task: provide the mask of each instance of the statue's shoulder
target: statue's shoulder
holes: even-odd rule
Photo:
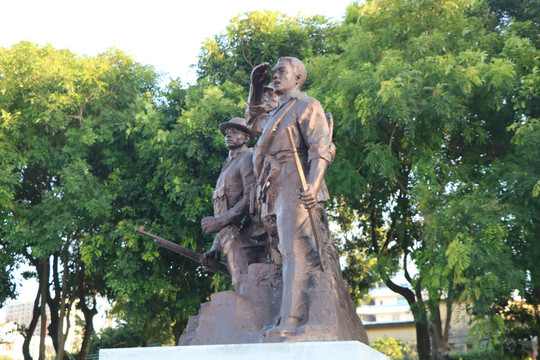
[[[253,154],[253,148],[249,148],[244,152],[242,152],[239,156],[238,162],[242,164],[247,163],[251,166]]]
[[[239,155],[236,165],[236,168],[238,172],[244,176],[248,176],[253,173],[253,150],[254,149],[250,148],[248,150]]]
[[[309,96],[305,93],[301,93],[297,98],[298,98],[298,100],[297,104],[299,108],[303,108],[305,109],[310,107],[321,108],[323,108],[322,107],[319,101]]]
[[[297,98],[298,100],[298,104],[309,104],[317,100],[307,95],[306,93],[302,92],[298,94]]]

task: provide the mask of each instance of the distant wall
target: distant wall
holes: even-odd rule
[[[370,344],[376,341],[377,339],[387,337],[396,339],[404,342],[411,343],[416,343],[416,331],[415,327],[414,322],[400,322],[398,323],[368,324],[364,325],[368,336],[368,340]]]

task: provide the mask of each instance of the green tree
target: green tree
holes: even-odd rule
[[[540,100],[539,96],[540,84],[540,61],[537,50],[532,52],[537,55],[533,64],[522,61],[523,79],[515,85],[520,91],[514,99],[515,118],[514,123],[507,128],[513,134],[512,143],[512,150],[502,164],[497,191],[501,193],[513,220],[513,225],[510,229],[511,234],[510,243],[514,260],[514,266],[527,274],[525,287],[520,294],[524,301],[508,307],[502,302],[498,302],[495,306],[498,312],[505,320],[504,326],[506,342],[513,345],[504,346],[506,351],[513,347],[519,349],[522,341],[529,341],[540,335],[540,267],[538,260],[540,253],[540,245],[537,239],[540,232],[540,152]],[[530,47],[530,43],[525,41],[524,46]],[[519,52],[513,51],[518,59]]]
[[[96,313],[95,296],[106,291],[102,273],[89,273],[80,253],[88,241],[99,233],[112,212],[118,184],[117,168],[112,167],[115,157],[124,152],[125,129],[131,120],[151,97],[156,78],[152,70],[138,64],[119,51],[110,51],[96,57],[79,57],[66,50],[56,50],[50,46],[39,47],[23,41],[10,49],[0,48],[0,78],[2,119],[0,139],[9,138],[21,161],[11,170],[17,181],[13,201],[3,213],[2,239],[14,253],[20,254],[33,267],[40,286],[35,302],[34,317],[25,334],[26,339],[23,351],[26,359],[31,359],[28,349],[29,341],[41,316],[42,336],[45,337],[45,303],[50,307],[51,315],[49,330],[58,358],[66,358],[64,347],[67,332],[64,323],[69,327],[69,311],[74,303],[83,312],[85,323],[85,331],[78,359],[85,359],[93,329],[92,320]],[[40,350],[40,359],[45,355]]]
[[[389,338],[385,336],[385,337],[377,340],[371,345],[371,347],[387,356],[392,360],[407,360],[413,358],[413,352],[411,346],[393,338]]]
[[[382,0],[350,5],[344,25],[350,34],[342,54],[313,58],[307,71],[314,77],[310,90],[336,118],[334,136],[338,153],[328,175],[329,187],[337,200],[334,204],[335,211],[356,212],[357,230],[360,234],[349,247],[367,249],[378,260],[375,269],[390,288],[406,298],[415,314],[419,359],[445,358],[453,303],[457,301],[471,301],[473,314],[484,316],[498,297],[510,294],[513,289],[522,287],[525,276],[512,262],[511,230],[516,224],[500,190],[500,174],[508,169],[503,161],[510,153],[512,146],[507,128],[517,118],[512,100],[518,95],[519,84],[535,62],[536,53],[528,41],[515,34],[498,31],[499,20],[482,1],[416,1]],[[402,265],[411,287],[403,287],[393,282],[390,277]],[[409,261],[413,261],[419,272],[414,277],[407,271]],[[446,302],[446,314],[440,314],[440,302]],[[428,327],[433,329],[431,352]],[[428,298],[421,297],[424,290],[428,292]]]
[[[24,164],[24,158],[16,149],[11,138],[7,137],[0,133],[0,221],[4,222],[5,217],[9,212],[12,207],[12,202],[15,194],[15,190],[18,180],[16,169],[21,168]],[[5,239],[0,237],[0,309],[7,299],[16,297],[14,277],[13,276],[14,271],[17,267],[20,255],[14,252]],[[2,107],[0,107],[0,118],[3,122],[12,116]],[[5,89],[0,86],[0,92],[5,95]]]
[[[499,31],[504,32],[506,40],[503,54],[515,63],[516,75],[514,85],[516,91],[511,100],[513,107],[513,123],[507,128],[508,134],[512,136],[509,150],[505,157],[499,158],[497,178],[498,182],[493,184],[494,190],[500,197],[511,220],[508,227],[510,235],[508,242],[512,249],[513,267],[527,274],[524,287],[520,291],[522,301],[515,301],[510,297],[503,297],[493,304],[494,324],[484,326],[485,331],[491,328],[497,331],[490,331],[501,338],[499,345],[508,355],[521,357],[532,339],[540,335],[540,268],[537,260],[540,255],[540,247],[537,239],[540,232],[540,200],[538,196],[540,189],[540,102],[539,96],[540,84],[539,31],[538,14],[540,7],[539,1],[488,1],[491,8],[498,16]]]
[[[105,328],[98,334],[93,334],[89,352],[91,354],[98,354],[100,349],[121,348],[138,347],[142,341],[138,337],[136,329],[131,328],[126,324],[121,324],[113,328]]]

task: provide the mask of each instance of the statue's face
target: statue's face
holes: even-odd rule
[[[268,112],[275,108],[278,104],[278,95],[272,90],[269,89],[264,92],[263,97],[265,110]]]
[[[243,131],[233,127],[229,127],[229,128],[225,130],[225,141],[228,149],[235,149],[240,147],[249,142],[250,138],[249,134]]]
[[[274,86],[274,90],[278,95],[282,95],[287,93],[295,88],[297,84],[297,78],[294,69],[288,61],[281,61],[280,59],[272,71],[272,78]]]

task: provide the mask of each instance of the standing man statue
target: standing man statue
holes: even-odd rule
[[[259,262],[263,251],[257,240],[257,236],[263,233],[256,222],[251,222],[249,211],[250,192],[255,184],[255,179],[252,164],[252,150],[248,146],[253,136],[253,132],[247,127],[245,119],[239,118],[234,118],[220,125],[220,130],[225,137],[225,141],[229,151],[229,155],[222,169],[216,185],[213,197],[214,216],[203,218],[201,222],[203,230],[207,233],[218,233],[210,250],[203,254],[203,259],[205,266],[210,267],[213,262],[218,261],[221,253],[224,257],[232,278],[232,287],[238,290],[242,282],[241,276],[246,274],[248,265],[255,262]]]
[[[301,91],[307,75],[306,68],[299,59],[283,56],[272,70],[272,78],[275,91],[280,97],[278,106],[270,115],[254,150],[253,158],[255,175],[258,179],[258,189],[262,219],[267,223],[275,223],[279,239],[279,244],[283,265],[283,293],[281,305],[279,324],[268,332],[268,337],[290,336],[296,334],[297,330],[305,321],[308,314],[306,294],[310,277],[315,273],[322,271],[322,259],[317,249],[325,244],[315,244],[314,229],[309,219],[307,207],[314,210],[320,229],[327,229],[326,217],[319,214],[324,214],[323,202],[329,199],[328,193],[324,180],[325,173],[334,158],[335,149],[331,141],[330,129],[321,104]],[[258,66],[252,72],[252,83],[250,102],[256,102],[262,93],[269,66],[266,62]],[[292,139],[306,175],[307,187],[304,191],[299,191],[302,187],[297,166],[293,154],[293,149],[287,134],[288,128],[292,133]],[[248,123],[257,123],[257,119],[248,118]]]

